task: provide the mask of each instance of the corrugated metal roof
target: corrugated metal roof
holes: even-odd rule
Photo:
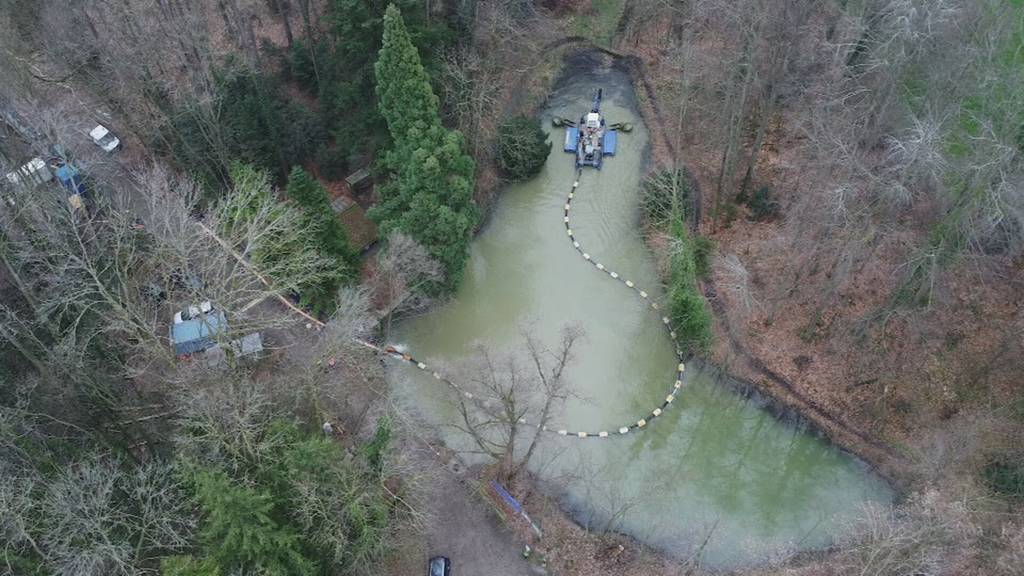
[[[351,174],[345,178],[346,183],[351,187],[357,187],[370,177],[370,172],[368,168],[362,168]]]
[[[354,201],[344,196],[339,195],[332,200],[331,205],[332,209],[335,214],[338,214],[342,212],[350,206],[354,204]]]

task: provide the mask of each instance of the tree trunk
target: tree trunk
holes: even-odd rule
[[[314,77],[319,90],[321,82],[317,57],[316,42],[314,38],[311,17],[310,0],[298,0],[301,14],[303,21],[304,35],[308,52],[309,50],[310,61],[313,67]]]
[[[732,180],[734,175],[735,157],[741,130],[741,125],[745,117],[745,112],[749,89],[753,76],[749,40],[743,56],[743,78],[741,83],[739,96],[734,99],[730,98],[731,103],[729,113],[728,130],[722,153],[719,173],[713,205],[712,226],[714,232],[717,228],[720,217],[721,198],[726,186],[727,179]]]
[[[311,21],[310,0],[298,0],[303,21],[305,38],[308,42],[312,42],[312,26]]]
[[[0,257],[7,271],[9,276],[32,310],[34,314],[37,313],[37,305],[31,292],[23,282],[15,267],[8,257],[6,235],[0,230]]]
[[[24,346],[18,339],[16,334],[9,333],[6,327],[0,324],[0,336],[5,340],[23,356],[36,370],[44,379],[50,380],[49,375],[49,370],[39,357]]]
[[[788,45],[781,48],[781,52],[775,54],[770,70],[769,87],[767,91],[767,96],[763,101],[755,138],[748,161],[747,168],[738,196],[746,197],[756,169],[759,155],[769,123],[774,114],[778,104],[780,87],[788,76],[791,50]]]
[[[547,423],[549,416],[550,410],[554,397],[549,394],[547,398],[538,423],[538,428],[523,458],[518,464],[515,471],[516,475],[522,469],[526,467],[531,459],[541,434],[541,430]]]
[[[762,109],[759,115],[758,124],[754,141],[751,148],[746,169],[737,198],[748,198],[749,188],[756,170],[760,149],[762,148],[767,126],[774,112],[775,106],[776,95],[774,87],[773,87],[767,101],[762,104]]]
[[[515,478],[519,471],[519,466],[516,465],[515,458],[515,441],[518,430],[518,424],[512,423],[510,431],[509,440],[506,446],[501,467],[500,473],[506,484],[511,484]]]
[[[287,47],[291,50],[294,40],[293,31],[291,26],[290,19],[291,8],[289,0],[277,0],[278,15],[281,17],[286,37]]]

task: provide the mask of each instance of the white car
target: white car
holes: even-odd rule
[[[197,305],[191,305],[175,314],[173,320],[176,325],[196,318],[202,315],[209,314],[212,310],[212,305],[210,301],[205,301]]]
[[[117,149],[120,145],[120,140],[105,127],[102,125],[98,125],[90,131],[89,135],[96,145],[97,145],[105,151],[109,153]]]

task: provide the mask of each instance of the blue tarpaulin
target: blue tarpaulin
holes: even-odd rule
[[[65,189],[72,194],[85,194],[85,187],[77,170],[69,164],[63,164],[56,169],[55,175]]]

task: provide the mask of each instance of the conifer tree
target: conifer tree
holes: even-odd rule
[[[216,562],[211,558],[196,559],[191,556],[172,556],[161,559],[160,568],[160,574],[164,576],[221,576],[222,572]]]
[[[472,198],[475,164],[465,152],[462,133],[446,130],[440,123],[437,99],[398,9],[390,4],[385,15],[383,42],[376,68],[379,105],[392,137],[393,145],[384,162],[393,176],[380,190],[381,202],[371,213],[386,234],[395,229],[401,230],[425,246],[446,267],[446,289],[453,289],[460,281],[467,257],[470,235],[478,220],[478,212]]]
[[[524,116],[518,116],[499,127],[498,150],[497,159],[498,165],[504,176],[513,181],[525,180],[535,175],[540,171],[547,159],[553,145],[548,139],[548,134],[543,131],[535,120]]]
[[[430,79],[421,62],[420,56],[410,37],[399,9],[390,3],[385,13],[382,46],[375,68],[379,107],[398,148],[411,143],[402,139],[414,128],[425,130],[440,123],[438,108],[439,102],[430,85]]]
[[[334,213],[327,192],[320,183],[299,166],[294,166],[290,173],[286,189],[288,198],[300,206],[309,221],[309,228],[315,235],[316,243],[322,255],[336,263],[336,274],[315,286],[302,287],[303,297],[316,309],[327,309],[332,307],[336,291],[341,284],[353,278],[359,265],[358,256],[350,246],[343,226]]]
[[[201,535],[213,558],[217,560],[224,572],[228,573],[237,570],[287,575],[291,574],[304,575],[313,572],[313,564],[301,553],[297,535],[288,528],[280,526],[271,517],[273,503],[271,495],[234,483],[224,472],[200,472],[196,479],[196,492],[204,513],[204,524]]]

